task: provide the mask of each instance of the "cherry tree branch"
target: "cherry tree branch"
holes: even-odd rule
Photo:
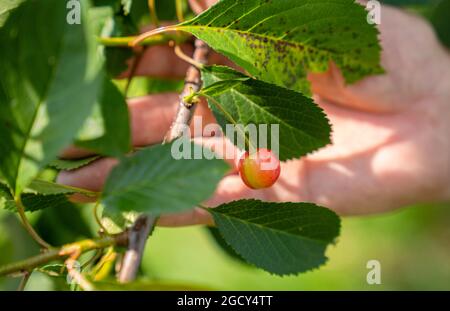
[[[136,221],[133,226],[129,231],[128,240],[128,248],[124,256],[118,278],[119,282],[124,283],[133,281],[136,277],[142,258],[147,238],[153,229],[156,222],[156,218],[146,215],[141,215]]]
[[[199,92],[202,86],[201,74],[198,68],[192,65],[187,70],[184,88],[180,96],[178,111],[169,131],[165,138],[165,142],[169,142],[183,135],[183,131],[189,124],[193,114],[194,114],[196,105],[194,105],[185,102],[184,98],[194,92]],[[208,46],[202,41],[196,38],[195,43],[195,48],[193,56],[193,60],[195,63],[206,64],[210,50]]]
[[[18,291],[24,291],[27,283],[30,277],[32,272],[26,271],[23,275],[22,279],[17,290]]]
[[[65,245],[59,248],[52,248],[36,256],[0,267],[0,276],[3,276],[18,273],[22,274],[26,272],[29,272],[42,265],[55,260],[68,258],[75,253],[81,253],[92,250],[104,248],[110,246],[126,246],[128,243],[129,230],[128,230],[116,235],[107,236],[96,239],[89,239]]]

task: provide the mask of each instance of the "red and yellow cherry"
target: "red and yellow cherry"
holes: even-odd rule
[[[277,180],[280,174],[280,162],[273,152],[262,147],[252,154],[245,152],[239,161],[238,168],[241,178],[247,186],[253,189],[258,189],[267,188],[273,185]]]

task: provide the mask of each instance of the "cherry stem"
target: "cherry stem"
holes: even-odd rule
[[[237,125],[239,124],[233,118],[223,107],[215,98],[200,91],[200,92],[197,93],[198,96],[202,96],[206,98],[212,102],[224,115],[227,120],[234,125],[237,130],[241,132],[241,133],[244,137],[245,147],[249,150],[250,150],[250,146],[255,148],[253,149],[256,150],[256,147],[252,144],[245,131],[242,131],[242,127]]]
[[[93,212],[95,220],[103,232],[107,235],[109,235],[108,231],[104,226],[102,223],[98,213],[98,207],[100,203],[100,202],[98,199],[93,209]]]
[[[177,31],[177,26],[175,25],[171,25],[173,26],[166,26],[162,27],[146,32],[145,32],[140,35],[136,37],[130,43],[129,41],[129,46],[134,47],[142,42],[147,39],[156,35],[164,33],[171,31]]]
[[[193,66],[200,70],[204,68],[204,64],[201,63],[195,60],[184,53],[179,45],[175,45],[174,50],[175,54],[181,59]]]

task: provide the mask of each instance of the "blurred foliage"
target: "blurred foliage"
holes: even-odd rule
[[[383,215],[364,217],[344,218],[341,237],[336,246],[330,247],[327,254],[330,260],[323,268],[297,277],[278,277],[244,264],[226,254],[213,240],[204,227],[173,228],[157,228],[150,240],[143,260],[141,276],[149,284],[188,284],[183,286],[229,290],[408,290],[450,290],[450,250],[448,246],[450,233],[450,204],[416,206]],[[91,220],[91,206],[75,206],[65,215],[63,210],[51,209],[31,214],[31,219],[43,236],[56,244],[88,236],[98,229]],[[5,211],[0,211],[0,262],[4,263],[36,254],[38,250],[34,243],[27,237],[15,216]],[[26,289],[43,290],[68,289],[62,278],[51,278],[39,272],[34,272]],[[382,272],[382,285],[367,285],[366,280],[366,262],[372,259],[380,260]],[[0,282],[0,289],[15,289],[20,279],[2,278]]]
[[[437,34],[443,44],[444,43],[447,47],[450,47],[450,0],[442,0],[434,9],[431,14],[430,19],[437,33]]]

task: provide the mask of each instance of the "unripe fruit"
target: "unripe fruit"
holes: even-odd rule
[[[253,189],[258,189],[267,188],[273,185],[277,180],[280,174],[280,162],[273,152],[265,148],[261,148],[251,155],[247,152],[239,159],[238,169],[242,180],[247,186]]]

